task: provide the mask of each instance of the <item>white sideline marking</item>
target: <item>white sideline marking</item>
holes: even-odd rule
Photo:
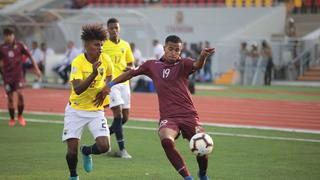
[[[320,139],[313,139],[295,138],[282,137],[270,136],[262,136],[258,135],[240,134],[231,133],[215,132],[211,132],[207,131],[205,132],[212,135],[229,136],[236,137],[251,138],[262,139],[275,140],[294,141],[309,142],[320,143]],[[32,119],[26,118],[27,121],[30,122],[44,123],[55,124],[63,124],[63,121],[55,120],[46,120]],[[124,126],[124,128],[133,129],[143,130],[156,131],[159,129],[157,128],[146,127],[136,126]],[[5,120],[8,118],[0,117],[0,119]]]
[[[252,129],[268,130],[279,131],[290,132],[303,133],[320,134],[320,130],[301,129],[297,128],[285,128],[273,127],[263,126],[243,125],[232,124],[216,123],[209,123],[203,122],[205,123],[201,123],[201,125],[211,126],[215,127],[232,128]],[[62,116],[65,114],[63,113],[59,113],[41,112],[29,111],[25,111],[26,113],[40,115],[57,115]],[[134,117],[130,117],[130,119],[133,119],[138,121],[149,122],[156,122],[159,120],[155,119],[148,118]],[[7,110],[1,109],[0,110],[1,113],[7,112]],[[112,119],[112,117],[108,116],[107,115],[107,119]]]

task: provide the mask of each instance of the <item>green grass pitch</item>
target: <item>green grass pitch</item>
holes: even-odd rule
[[[320,134],[299,133],[264,130],[204,126],[206,131],[212,134],[215,144],[215,148],[209,159],[208,174],[210,178],[220,180],[305,180],[320,180]],[[46,179],[55,180],[68,179],[69,175],[65,159],[66,145],[61,140],[63,115],[43,115],[25,114],[26,120],[39,120],[40,122],[29,122],[25,128],[18,126],[11,128],[7,125],[7,117],[4,112],[0,118],[0,158],[1,162],[0,175],[0,180],[37,180]],[[123,159],[101,155],[93,157],[94,163],[94,170],[90,173],[85,173],[82,167],[82,159],[79,155],[78,170],[80,179],[87,180],[177,180],[182,179],[167,160],[160,143],[156,130],[157,122],[145,122],[130,120],[125,127],[126,146],[133,159]],[[187,141],[180,138],[177,141],[177,147],[184,158],[191,173],[195,176],[198,169],[195,157],[189,150]],[[91,144],[93,140],[90,133],[86,130],[83,135],[81,142],[85,144]],[[112,144],[113,152],[118,149],[113,135]],[[310,143],[304,140],[316,140]],[[283,140],[275,139],[282,136]],[[54,124],[48,122],[59,122]]]

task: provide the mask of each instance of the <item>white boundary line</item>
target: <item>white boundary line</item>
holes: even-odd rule
[[[320,139],[314,139],[296,138],[283,137],[269,136],[252,135],[246,134],[227,133],[217,132],[211,132],[207,131],[206,133],[213,135],[222,136],[230,136],[234,137],[251,138],[260,139],[275,140],[292,141],[307,142],[320,143]],[[47,120],[31,119],[27,118],[25,119],[29,122],[43,123],[56,124],[63,124],[63,121],[55,120]],[[135,126],[124,126],[124,128],[133,129],[143,130],[156,131],[159,129],[155,128],[147,127]],[[1,120],[6,120],[6,118],[2,117],[0,117]]]
[[[201,123],[202,125],[218,127],[231,128],[253,129],[269,130],[277,131],[292,132],[303,133],[320,134],[320,131],[318,130],[301,129],[297,128],[280,128],[276,127],[260,126],[242,125],[231,124],[217,123]],[[40,115],[58,115],[62,116],[65,114],[63,113],[57,113],[43,112],[25,111],[26,113]],[[152,119],[136,117],[132,117],[130,118],[139,121],[152,122],[156,122],[159,120],[155,119]],[[6,112],[6,110],[0,109],[0,112]],[[111,119],[113,118],[109,116],[106,118]]]
[[[243,125],[232,124],[216,123],[201,123],[201,125],[211,126],[215,127],[234,128],[249,129],[266,130],[281,131],[288,132],[305,133],[316,134],[320,134],[320,130],[301,129],[299,128],[285,128],[273,127],[263,126]],[[59,115],[63,116],[65,114],[63,113],[57,113],[43,112],[25,111],[26,113],[40,115]],[[137,117],[130,117],[130,119],[133,119],[138,121],[153,122],[158,122],[158,120],[156,119],[152,119]],[[7,112],[6,110],[2,109],[0,109],[0,112]],[[112,117],[108,116],[107,117],[108,119],[112,119]]]

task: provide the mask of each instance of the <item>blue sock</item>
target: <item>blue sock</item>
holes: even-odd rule
[[[188,176],[184,177],[184,180],[193,180],[193,177],[191,176]]]
[[[119,145],[119,149],[122,150],[124,149],[124,141],[123,137],[122,124],[122,118],[120,117],[115,117],[113,121],[113,124],[112,125],[114,130],[118,145]]]

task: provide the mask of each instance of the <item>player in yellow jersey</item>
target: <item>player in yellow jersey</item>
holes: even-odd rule
[[[106,83],[111,80],[113,71],[113,65],[109,56],[101,53],[103,44],[107,36],[107,31],[102,24],[90,24],[82,27],[82,33],[81,38],[83,41],[85,52],[79,55],[73,60],[71,69],[70,80],[72,87],[70,98],[65,110],[64,125],[62,140],[67,143],[67,151],[66,158],[70,173],[70,180],[78,180],[79,178],[76,170],[77,166],[78,147],[81,136],[84,129],[87,126],[95,139],[95,143],[90,146],[81,146],[80,149],[83,159],[83,165],[86,172],[92,172],[92,161],[91,154],[99,154],[107,152],[110,148],[110,135],[107,123],[104,114],[104,106],[105,104],[94,101],[98,93],[102,90]],[[106,96],[100,98],[105,100]],[[106,99],[104,102],[108,102]]]
[[[109,129],[111,135],[114,131],[120,151],[116,155],[122,158],[132,158],[127,152],[124,145],[124,139],[122,129],[122,125],[128,120],[130,105],[130,91],[129,82],[127,81],[112,87],[110,95],[110,103],[109,108],[111,108],[114,117],[113,122]],[[105,41],[103,48],[103,53],[107,54],[111,57],[114,67],[113,78],[116,78],[124,72],[132,68],[134,59],[129,43],[121,39],[120,38],[120,25],[118,20],[114,18],[110,18],[107,23],[107,27],[109,35],[109,40]]]

